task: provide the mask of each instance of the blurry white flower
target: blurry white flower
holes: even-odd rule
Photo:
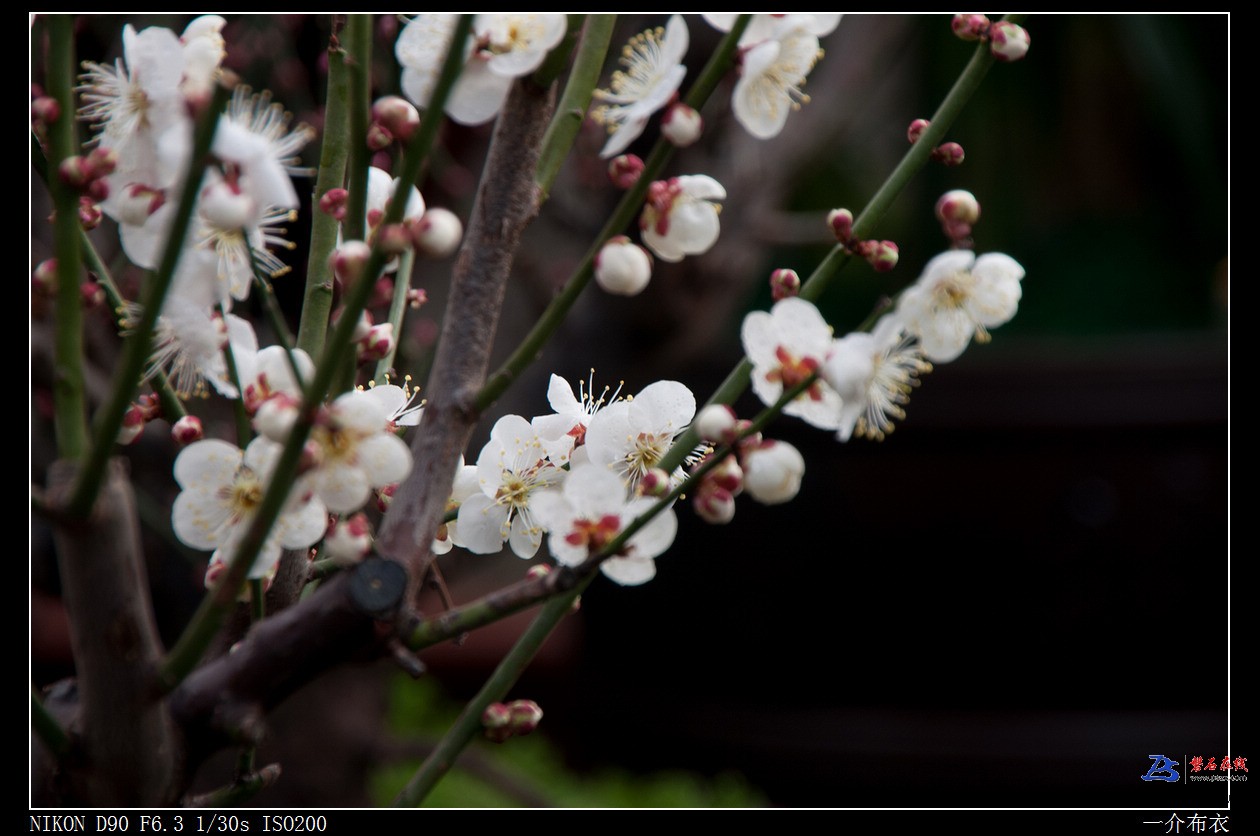
[[[909,399],[909,393],[918,382],[918,376],[931,370],[931,364],[925,361],[918,345],[905,331],[901,322],[896,316],[884,316],[872,333],[854,332],[836,341],[820,372],[824,378],[839,394],[843,402],[837,436],[840,441],[848,441],[853,434],[879,441],[894,429],[893,420],[905,418],[903,406]]]
[[[743,486],[746,492],[761,504],[780,504],[791,500],[798,494],[805,468],[804,458],[795,447],[783,441],[767,440],[745,451],[742,458],[744,475]]]
[[[352,390],[337,398],[312,428],[310,438],[316,449],[315,466],[302,476],[300,481],[319,496],[333,513],[346,513],[358,510],[367,502],[373,489],[401,481],[410,471],[412,461],[409,447],[391,431],[393,426],[388,409],[383,402],[361,390]]]
[[[994,252],[977,258],[971,251],[953,250],[938,255],[929,262],[917,282],[905,290],[898,302],[897,313],[907,330],[918,337],[924,354],[933,362],[948,362],[959,356],[974,337],[980,342],[989,341],[988,329],[1005,323],[1015,315],[1022,292],[1021,283],[1025,271],[1012,257]]]
[[[607,128],[609,139],[599,155],[603,158],[611,158],[619,154],[642,133],[650,116],[665,105],[676,92],[687,71],[681,62],[689,46],[689,33],[684,19],[679,15],[672,15],[666,26],[647,30],[633,37],[623,49],[620,61],[623,69],[613,73],[610,89],[595,90],[594,98],[603,103],[593,109],[592,116]]]

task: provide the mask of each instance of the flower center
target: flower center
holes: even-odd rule
[[[766,380],[773,382],[780,382],[785,389],[792,389],[817,373],[819,362],[813,357],[798,357],[781,344],[776,348],[775,353],[780,365],[766,373]],[[817,401],[822,399],[822,390],[817,380],[806,389],[803,394],[807,394],[811,400]]]
[[[938,303],[944,306],[956,308],[962,306],[971,294],[975,281],[971,273],[966,271],[959,271],[943,278],[934,288],[934,296]]]
[[[241,466],[238,470],[229,489],[228,503],[233,517],[239,519],[250,513],[261,503],[263,494],[263,486],[253,470],[246,466]]]
[[[533,481],[522,475],[509,471],[504,471],[501,485],[496,492],[495,499],[498,504],[505,505],[515,509],[524,509],[528,503],[528,497],[534,486]]]
[[[637,437],[633,442],[634,447],[626,456],[628,471],[632,479],[636,479],[658,464],[667,452],[672,437],[666,434],[639,433]]]
[[[597,520],[579,519],[574,521],[573,528],[565,537],[566,542],[574,546],[584,546],[588,549],[588,553],[599,551],[609,542],[616,537],[620,530],[620,518],[616,515],[610,514],[604,516]]]

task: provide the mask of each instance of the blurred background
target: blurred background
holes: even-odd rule
[[[819,305],[840,334],[856,326],[947,245],[932,212],[937,196],[953,187],[972,190],[984,208],[974,234],[977,252],[1005,251],[1027,268],[1018,316],[925,378],[897,431],[882,443],[847,442],[788,418],[767,432],[800,448],[808,464],[800,497],[776,508],[742,499],[730,526],[708,526],[681,508],[679,536],[648,586],[626,589],[598,580],[512,694],[542,704],[547,743],[477,744],[466,758],[473,768],[440,801],[449,804],[769,804],[785,806],[1223,806],[1223,785],[1141,782],[1153,755],[1235,757],[1226,740],[1230,627],[1228,461],[1228,15],[1031,16],[1029,57],[994,69],[947,136],[967,151],[962,167],[929,166],[912,181],[874,233],[900,245],[900,265],[888,275],[851,263]],[[949,33],[949,16],[845,16],[805,88],[812,99],[767,143],[748,138],[729,113],[731,79],[709,101],[702,142],[675,155],[669,175],[708,173],[727,187],[719,244],[705,256],[658,267],[646,293],[628,301],[590,289],[529,374],[495,408],[469,447],[472,461],[499,414],[542,415],[549,373],[637,390],[659,378],[682,380],[703,401],[740,357],[739,324],[746,311],[769,307],[769,271],[790,266],[806,277],[831,246],[824,215],[835,206],[860,210],[904,153],[909,122],[932,114],[973,51]],[[436,734],[448,701],[470,696],[520,631],[526,616],[425,654],[432,683],[400,683],[386,666],[338,671],[282,708],[264,758],[282,760],[285,776],[257,804],[360,805],[385,799]],[[603,131],[589,125],[516,260],[496,352],[505,358],[583,253],[617,197],[597,156]],[[318,129],[329,21],[321,16],[229,16],[227,65]],[[203,556],[177,553],[160,532],[174,491],[166,434],[152,430],[129,449],[155,534],[149,565],[168,642],[197,600]],[[448,126],[423,191],[428,202],[467,215],[491,129]],[[33,522],[33,679],[43,685],[71,670],[57,642],[56,571],[38,521]],[[451,261],[420,264],[413,279],[432,299],[409,323],[398,367],[422,381],[439,327]],[[518,578],[527,566],[507,552],[497,557],[453,553],[441,563],[457,601]],[[39,483],[52,455],[43,404],[48,382],[39,313],[32,320],[32,478]],[[91,16],[80,25],[80,58],[113,59],[123,22],[182,28],[188,18]],[[375,73],[378,93],[397,92],[396,18],[380,18]],[[691,15],[688,85],[719,36]],[[564,776],[613,776],[583,797],[555,793]],[[303,264],[276,287],[296,317]],[[613,46],[664,18],[623,16]],[[32,231],[32,266],[48,254],[38,223]],[[104,321],[98,338],[105,372],[112,343]],[[631,151],[645,153],[655,139],[656,119]],[[206,786],[223,782],[231,766],[209,766]],[[292,228],[300,259],[306,216]],[[760,408],[749,396],[736,405],[742,416]],[[514,763],[517,744],[542,748]],[[118,250],[104,224],[98,246]]]

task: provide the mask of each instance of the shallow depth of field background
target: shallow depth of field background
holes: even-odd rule
[[[994,68],[948,136],[967,150],[961,168],[929,167],[910,184],[876,232],[900,244],[901,264],[889,275],[850,264],[820,305],[840,333],[854,327],[946,245],[931,210],[943,190],[969,188],[984,206],[975,249],[1010,253],[1028,270],[1019,315],[992,338],[926,377],[898,430],[883,443],[846,443],[789,418],[768,432],[799,446],[808,463],[797,501],[768,509],[743,498],[732,525],[709,527],[680,507],[680,535],[648,586],[626,590],[599,580],[512,695],[536,699],[547,713],[541,727],[576,777],[623,769],[629,788],[606,803],[669,803],[632,782],[680,769],[738,790],[682,800],[803,806],[1222,806],[1222,785],[1143,783],[1149,755],[1234,757],[1226,748],[1228,513],[1228,17],[1032,16],[1029,58]],[[674,158],[669,174],[709,173],[727,186],[722,239],[709,255],[658,268],[646,294],[628,301],[590,290],[534,368],[488,417],[467,455],[472,461],[499,414],[543,414],[548,373],[639,389],[661,377],[684,381],[703,401],[738,359],[742,313],[769,304],[769,270],[794,266],[804,277],[828,249],[824,213],[837,205],[859,210],[903,153],[908,122],[931,114],[972,52],[949,34],[949,17],[852,16],[845,17],[806,87],[813,100],[769,143],[749,139],[729,115],[729,82],[705,109],[706,138]],[[399,717],[396,674],[384,666],[343,669],[281,710],[265,758],[282,760],[285,776],[256,803],[331,806],[374,803],[384,760],[395,764],[426,745]],[[597,128],[585,134],[517,259],[497,349],[505,357],[587,246],[617,196],[602,175]],[[230,17],[228,65],[317,127],[325,17]],[[466,218],[490,130],[448,127],[424,195]],[[425,655],[435,679],[452,698],[472,694],[524,624],[519,620]],[[196,603],[201,565],[155,538],[148,557],[167,641]],[[422,380],[442,309],[450,261],[418,265],[415,281],[434,300],[411,320],[398,367]],[[172,444],[154,427],[127,453],[157,526],[170,511]],[[508,551],[498,557],[452,554],[441,562],[457,598],[466,600],[527,568]],[[507,788],[508,803],[581,803],[550,791],[528,765],[495,767],[492,743],[470,753],[483,779]],[[52,453],[41,403],[48,381],[39,320],[33,322],[33,479],[40,482]],[[82,23],[80,58],[113,59],[124,19],[100,15]],[[51,626],[36,626],[32,675],[42,685],[70,671]],[[377,91],[397,92],[393,19],[382,20],[377,46]],[[33,550],[36,599],[58,590],[45,535],[36,522]],[[717,39],[699,17],[691,19],[690,81]],[[302,264],[276,288],[296,312]],[[104,376],[113,344],[103,320],[94,339]],[[623,18],[616,43],[663,18]],[[46,229],[34,223],[32,265],[47,256]],[[118,251],[108,223],[94,234],[103,250]],[[186,17],[153,17],[135,24],[183,27]],[[747,416],[760,406],[748,396],[737,407]],[[657,120],[633,149],[646,152]],[[205,783],[227,780],[228,760]]]

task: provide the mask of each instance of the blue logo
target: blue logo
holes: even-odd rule
[[[1148,757],[1154,762],[1146,774],[1140,778],[1144,781],[1157,781],[1176,782],[1180,781],[1180,775],[1173,767],[1178,766],[1179,762],[1169,759],[1162,755],[1149,755]]]

